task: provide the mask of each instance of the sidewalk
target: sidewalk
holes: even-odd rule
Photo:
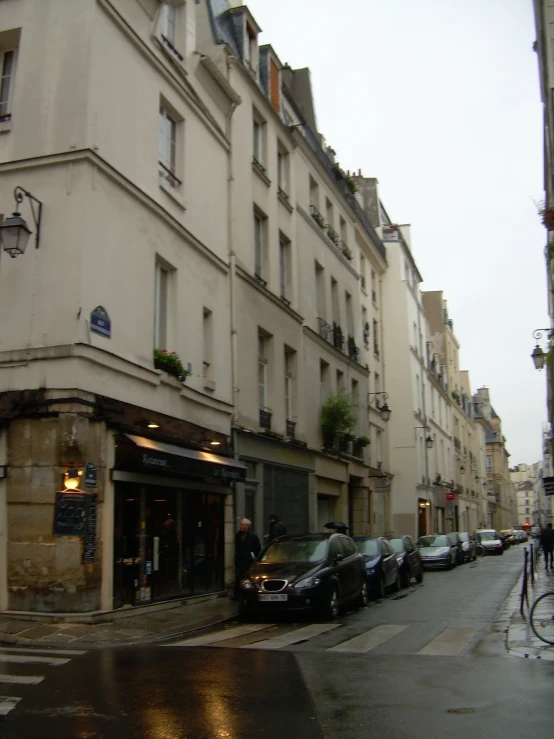
[[[529,582],[528,590],[529,604],[524,603],[524,617],[520,612],[520,597],[522,585],[522,576],[513,589],[502,611],[508,616],[509,620],[506,638],[506,647],[509,653],[513,656],[536,659],[541,659],[554,661],[554,646],[550,646],[536,637],[528,623],[529,611],[535,599],[546,591],[554,591],[554,570],[544,570],[544,559],[540,557],[535,574],[535,581],[533,585]]]
[[[106,615],[103,622],[90,624],[76,619],[72,622],[54,623],[43,620],[25,620],[16,614],[0,614],[0,646],[61,647],[73,649],[141,645],[153,643],[226,622],[237,616],[237,605],[226,596],[177,603],[173,606],[162,605],[155,607],[122,609]]]

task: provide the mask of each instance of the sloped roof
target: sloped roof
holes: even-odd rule
[[[235,26],[231,16],[229,3],[225,0],[206,0],[215,43],[226,43],[232,48],[237,58],[241,59],[241,45],[237,39]]]

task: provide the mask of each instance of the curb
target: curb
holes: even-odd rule
[[[237,614],[200,626],[196,626],[168,634],[154,636],[137,640],[120,642],[121,641],[85,642],[75,641],[71,642],[39,641],[32,641],[6,636],[0,637],[0,646],[21,646],[33,648],[50,649],[84,649],[88,650],[97,649],[116,648],[146,646],[188,635],[222,625],[235,619],[239,616]]]

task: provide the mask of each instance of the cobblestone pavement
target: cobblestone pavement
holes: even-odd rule
[[[103,622],[95,623],[84,623],[78,620],[73,622],[53,623],[51,619],[29,620],[6,613],[0,615],[0,646],[12,645],[27,646],[64,646],[68,648],[83,647],[119,646],[137,644],[146,644],[186,634],[224,622],[237,616],[237,606],[225,596],[199,602],[187,601],[168,607],[155,609],[143,609],[131,608],[114,612],[110,621],[110,613]]]

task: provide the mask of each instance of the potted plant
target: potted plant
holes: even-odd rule
[[[358,436],[360,437],[356,437],[356,442],[359,446],[364,447],[368,446],[370,443],[370,439],[366,436]]]
[[[547,201],[540,201],[535,203],[536,205],[543,224],[548,231],[554,231],[554,207]]]
[[[343,392],[334,395],[330,395],[325,401],[322,406],[320,414],[320,426],[324,439],[324,444],[327,448],[333,446],[338,438],[346,436],[355,424],[357,419],[354,409],[354,405],[351,397],[345,393]]]
[[[460,405],[461,399],[459,393],[455,390],[453,390],[451,394],[453,399],[455,400],[458,405]]]
[[[344,245],[343,244],[342,251],[343,255],[349,260],[351,261],[353,256],[352,252],[348,246]]]
[[[154,364],[155,368],[166,372],[169,374],[174,376],[182,382],[185,382],[186,378],[190,373],[183,365],[178,355],[174,352],[169,352],[165,349],[154,349]]]

